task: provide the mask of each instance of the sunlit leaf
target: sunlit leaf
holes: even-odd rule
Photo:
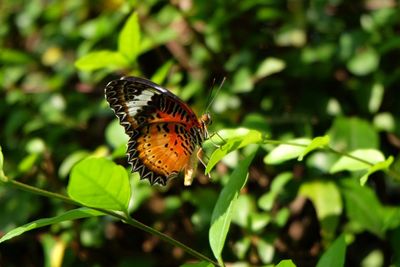
[[[289,172],[285,172],[280,174],[274,178],[271,184],[270,190],[259,198],[258,202],[258,206],[262,209],[268,211],[272,210],[273,204],[274,202],[279,193],[283,190],[284,186],[293,178],[293,174]]]
[[[381,112],[383,113],[379,113],[374,116],[373,121],[374,127],[375,127],[379,130],[390,132],[394,131],[394,130],[396,126],[395,118],[394,118],[393,114],[392,114],[388,112]]]
[[[371,165],[364,162],[366,161],[372,164],[377,164],[375,163],[381,162],[385,160],[384,155],[379,150],[371,149],[359,149],[352,152],[348,154],[362,160],[362,161],[351,158],[352,157],[344,156],[340,157],[337,162],[334,163],[330,170],[330,173],[334,173],[345,170],[350,171],[354,171],[365,170],[370,169]]]
[[[243,195],[239,195],[235,203],[235,205],[232,214],[232,222],[238,225],[242,228],[246,228],[250,230],[252,225],[251,224],[250,218],[252,214],[256,213],[257,209],[256,208],[254,197],[248,194],[241,194]]]
[[[237,258],[241,260],[244,258],[247,252],[250,247],[251,243],[251,241],[250,237],[246,236],[245,237],[235,242],[234,247],[233,245],[233,250]]]
[[[230,226],[232,214],[233,209],[240,190],[245,184],[247,179],[248,173],[248,168],[254,157],[257,152],[253,152],[251,155],[247,155],[245,159],[239,163],[239,164],[232,174],[228,182],[223,189],[219,197],[215,206],[212,214],[211,225],[209,232],[209,239],[210,245],[214,255],[218,260],[221,265],[222,259],[221,255],[225,242],[226,237]]]
[[[382,83],[376,83],[372,85],[368,106],[368,108],[371,113],[376,113],[379,109],[381,105],[383,98],[385,89]]]
[[[129,64],[125,57],[121,53],[113,51],[105,50],[100,51],[92,52],[78,59],[75,63],[75,65],[78,69],[86,71],[92,71],[98,69],[104,68],[111,69],[118,69],[127,67]]]
[[[331,128],[329,129],[328,134],[331,138],[330,142],[330,146],[337,150],[344,151],[352,151],[352,150],[368,148],[378,149],[379,145],[379,137],[377,132],[374,128],[368,121],[358,118],[354,117],[350,118],[344,117],[337,117],[334,122]]]
[[[3,155],[1,145],[0,147],[0,171],[3,171],[4,157]]]
[[[190,263],[186,263],[182,265],[179,266],[181,267],[211,267],[215,266],[211,263],[202,261],[203,262]]]
[[[354,73],[353,74],[361,76],[369,74],[377,69],[379,65],[379,55],[374,49],[370,48],[366,48],[361,50],[361,49],[349,60],[347,66],[350,72]]]
[[[282,60],[277,58],[269,57],[262,61],[257,70],[255,74],[256,79],[257,78],[262,78],[281,71],[286,67],[286,63]]]
[[[102,215],[102,213],[98,211],[86,208],[80,208],[78,209],[70,210],[58,216],[50,218],[45,218],[34,221],[14,229],[7,233],[0,239],[0,243],[20,235],[26,232],[31,230],[49,225],[71,220],[96,216]]]
[[[311,144],[311,140],[307,138],[298,138],[300,139],[296,139],[285,142],[291,144],[283,144],[279,145],[271,151],[268,154],[264,159],[264,163],[273,165],[275,164],[279,164],[285,161],[297,158],[305,151],[307,145]]]
[[[0,180],[2,181],[6,181],[6,179],[3,169],[4,159],[1,146],[0,147]]]
[[[125,57],[131,62],[136,59],[137,56],[140,52],[140,47],[141,35],[138,17],[137,13],[135,11],[128,19],[119,35],[118,44],[118,52],[122,54]]]
[[[277,267],[296,267],[296,266],[293,262],[292,260],[283,260],[279,262],[276,266]]]
[[[127,173],[125,169],[111,161],[104,158],[88,158],[81,161],[73,167],[68,186],[68,193],[72,199],[88,206],[107,209],[126,211],[130,200],[131,189]]]
[[[317,214],[318,219],[320,223],[322,230],[322,235],[325,241],[328,242],[333,238],[339,221],[339,217],[342,212],[343,208],[342,199],[340,195],[339,191],[335,183],[327,180],[314,180],[301,184],[298,194],[307,198],[310,199],[313,204]]]
[[[108,144],[109,144],[114,148],[116,148],[122,145],[126,145],[129,139],[128,135],[125,132],[124,127],[121,126],[118,120],[119,119],[114,119],[107,127],[105,132],[105,136]]]
[[[387,160],[379,162],[375,164],[367,170],[369,171],[361,177],[360,180],[361,185],[365,185],[365,184],[367,181],[369,176],[375,172],[382,170],[386,170],[389,169],[390,165],[393,163],[394,159],[391,155]]]
[[[262,239],[260,239],[257,243],[256,247],[257,247],[258,254],[260,258],[263,263],[271,263],[273,259],[275,253],[275,249],[274,245]]]
[[[303,160],[304,156],[314,150],[326,147],[329,143],[330,139],[331,138],[327,135],[320,137],[315,137],[311,142],[305,149],[298,158],[299,161]]]
[[[70,172],[72,168],[76,163],[90,155],[91,154],[87,151],[83,150],[79,150],[72,153],[65,158],[61,164],[58,171],[60,178],[66,178]]]
[[[263,138],[261,132],[255,130],[251,130],[242,128],[238,128],[233,132],[230,133],[230,136],[222,146],[214,151],[210,158],[206,168],[206,173],[209,173],[214,166],[227,154],[233,151],[241,148],[251,144],[257,144],[261,142]]]
[[[266,213],[253,213],[249,215],[250,224],[250,228],[252,232],[258,232],[263,230],[270,222],[272,218],[270,217],[272,216]]]
[[[233,82],[231,90],[236,93],[250,92],[253,88],[254,85],[252,79],[252,75],[251,71],[248,68],[245,67],[241,68],[234,74],[233,78]]]
[[[27,172],[33,169],[33,168],[39,159],[39,154],[34,153],[28,155],[20,161],[19,165],[18,166],[19,171],[23,173]]]
[[[169,60],[160,67],[158,68],[156,72],[151,78],[152,81],[158,84],[162,84],[170,71],[174,63],[172,60]]]
[[[346,249],[346,244],[345,240],[344,235],[340,235],[321,257],[317,264],[317,267],[340,267],[344,266],[345,261]]]

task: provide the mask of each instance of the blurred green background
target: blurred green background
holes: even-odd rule
[[[400,14],[398,1],[392,0],[345,1],[341,0],[250,0],[92,1],[1,0],[0,6],[0,143],[4,156],[4,172],[18,181],[64,194],[71,166],[89,154],[117,156],[117,162],[126,166],[125,149],[126,138],[104,99],[104,86],[111,80],[124,75],[147,77],[161,83],[190,104],[198,114],[204,112],[212,87],[220,87],[222,79],[226,79],[211,108],[213,122],[210,132],[243,127],[258,130],[272,139],[285,140],[330,134],[332,148],[349,152],[356,149],[374,149],[395,157],[392,169],[399,173],[400,115]],[[282,259],[292,259],[297,266],[313,266],[337,236],[344,233],[347,241],[346,266],[400,266],[400,243],[399,180],[380,172],[372,175],[365,188],[358,184],[359,173],[328,173],[337,156],[324,152],[316,152],[303,160],[269,164],[265,157],[273,146],[262,145],[249,170],[249,179],[238,200],[223,255],[226,262],[256,266],[278,263]],[[181,250],[108,217],[100,217],[55,225],[30,232],[0,245],[0,266],[134,266],[177,266],[192,259]],[[208,239],[208,230],[213,207],[221,189],[242,156],[237,151],[228,155],[213,171],[210,181],[200,169],[193,185],[187,188],[177,179],[170,182],[168,188],[151,187],[133,174],[131,180],[134,198],[132,216],[211,257]],[[72,207],[58,201],[36,196],[0,184],[0,236],[18,226],[39,218],[54,216]],[[140,46],[130,62],[110,62],[100,57],[91,60],[91,64],[74,64],[94,51],[117,51],[119,34],[132,12],[137,12],[140,25]],[[212,146],[206,146],[207,155],[211,154]]]

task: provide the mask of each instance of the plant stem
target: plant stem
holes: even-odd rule
[[[352,159],[366,164],[372,167],[372,166],[376,165],[373,163],[358,157],[350,154],[351,153],[343,152],[339,151],[331,147],[327,146],[328,147],[321,147],[320,150],[325,150],[332,153],[342,156],[347,157]],[[265,144],[282,145],[298,146],[302,147],[306,147],[309,145],[305,144],[301,144],[292,142],[288,142],[276,140],[270,140],[266,139],[268,140],[263,140]],[[390,169],[386,169],[388,170],[384,170],[385,173],[399,181],[400,181],[400,173],[398,173]]]
[[[209,262],[219,267],[219,264],[206,256],[197,251],[174,239],[167,235],[136,220],[132,218],[126,213],[126,215],[113,211],[105,209],[99,208],[89,207],[82,204],[73,200],[66,196],[41,189],[10,179],[6,179],[8,183],[19,189],[35,194],[51,198],[59,199],[66,203],[74,205],[79,206],[90,208],[99,211],[103,213],[117,218],[134,227],[144,231],[148,233],[158,237],[166,242],[170,244],[182,248],[186,252],[191,255],[200,260]]]
[[[161,239],[173,245],[181,248],[184,250],[189,254],[201,260],[209,262],[217,266],[219,266],[219,264],[202,254],[193,249],[174,239],[165,234],[158,231],[130,217],[126,217],[128,218],[125,218],[125,222],[133,226],[149,233],[157,236]]]

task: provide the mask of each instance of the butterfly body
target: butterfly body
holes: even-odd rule
[[[180,172],[185,172],[185,184],[190,183],[195,167],[196,157],[204,140],[208,138],[207,126],[210,119],[209,115],[205,114],[199,120],[189,106],[168,90],[146,79],[134,77],[122,77],[121,79],[112,81],[106,86],[105,91],[106,98],[129,137],[127,153],[129,162],[132,166],[132,171],[140,173],[141,179],[148,179],[151,184],[158,184],[165,185],[168,180],[177,176]]]

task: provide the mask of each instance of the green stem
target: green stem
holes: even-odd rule
[[[325,150],[338,155],[347,157],[352,159],[366,164],[370,166],[374,166],[375,164],[346,152],[342,152],[332,148],[328,146],[320,148],[321,150]],[[288,142],[276,140],[264,140],[264,144],[282,145],[298,146],[302,147],[306,147],[309,145],[290,142]],[[390,169],[388,169],[383,171],[395,179],[400,181],[400,173],[398,173]]]
[[[350,158],[354,160],[359,161],[366,164],[370,166],[373,166],[374,164],[361,158],[354,156],[346,152],[342,152],[334,149],[330,147],[326,147],[325,149],[333,153]]]
[[[219,266],[219,264],[204,255],[176,240],[163,233],[160,232],[130,217],[126,217],[128,218],[125,218],[125,222],[133,226],[149,233],[157,236],[161,239],[173,245],[181,248],[184,250],[189,254],[201,260],[209,262],[217,266]]]
[[[219,267],[219,264],[206,256],[197,251],[174,239],[165,234],[138,221],[130,217],[126,211],[125,215],[117,212],[105,209],[89,207],[82,204],[73,200],[66,196],[41,189],[19,182],[5,177],[7,182],[17,188],[31,193],[51,198],[59,199],[66,203],[79,206],[90,208],[99,211],[103,213],[117,218],[134,227],[144,231],[150,234],[158,237],[166,242],[170,244],[182,248],[186,252],[191,255],[200,260],[209,262]]]

